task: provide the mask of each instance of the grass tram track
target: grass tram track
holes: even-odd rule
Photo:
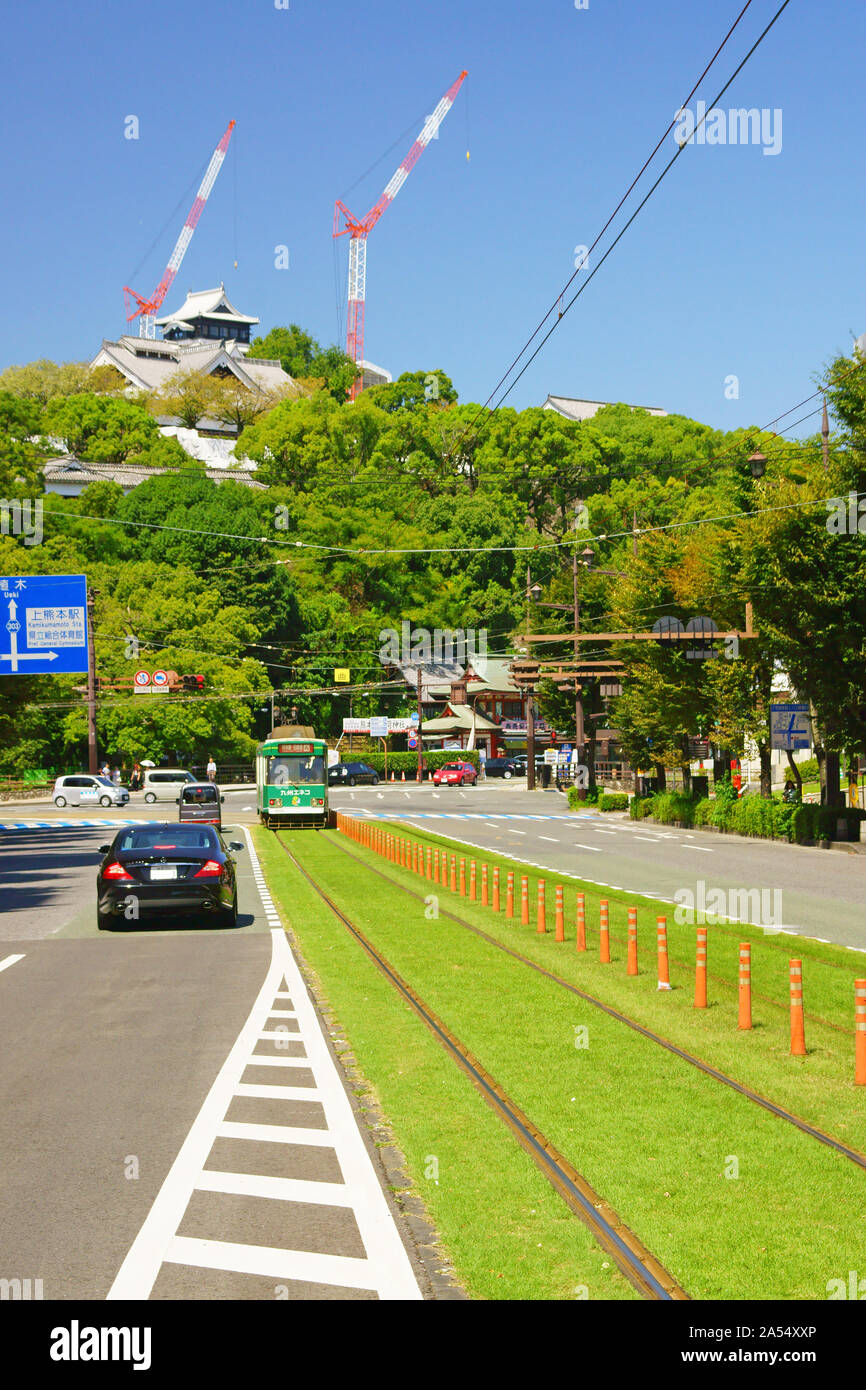
[[[862,1169],[866,1169],[866,1154],[847,1145],[837,1138],[805,1120],[650,1029],[492,936],[481,928],[440,906],[439,914],[479,937],[492,946],[586,1002],[697,1069],[707,1076],[733,1090],[751,1102],[792,1125],[803,1133],[835,1151]],[[415,892],[405,884],[353,852],[341,837],[334,836],[330,840],[341,852],[361,866],[417,901],[423,903],[426,895]]]
[[[470,1080],[570,1209],[579,1217],[638,1293],[646,1299],[657,1301],[687,1300],[690,1296],[574,1167],[538,1129],[449,1028],[432,1011],[349,917],[337,906],[277,835],[275,839],[293,866],[341,924],[350,932],[382,975],[390,982]],[[329,843],[336,844],[336,837],[329,837]]]

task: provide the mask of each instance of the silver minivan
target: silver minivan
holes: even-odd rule
[[[125,805],[129,800],[129,792],[125,786],[116,786],[109,778],[99,775],[85,774],[58,777],[55,783],[53,795],[54,804],[59,807],[98,804],[104,807]]]
[[[158,769],[145,769],[143,788],[145,802],[151,804],[157,801],[166,801],[177,802],[182,787],[197,780],[192,773],[187,770],[172,768],[160,768]]]

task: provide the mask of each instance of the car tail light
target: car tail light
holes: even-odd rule
[[[103,879],[114,880],[114,881],[123,880],[132,881],[132,876],[124,869],[123,865],[115,861],[105,867],[102,873]]]
[[[216,877],[221,875],[222,871],[222,865],[216,861],[208,859],[196,873],[193,877]]]

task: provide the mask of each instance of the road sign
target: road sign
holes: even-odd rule
[[[350,668],[334,668],[334,679],[335,683],[350,683]]]
[[[809,749],[812,745],[811,724],[808,704],[770,704],[770,715],[771,749]]]
[[[168,673],[163,670],[157,670],[153,672],[152,681],[153,685],[158,688],[162,688],[167,686],[169,681]]]
[[[135,672],[134,680],[135,688],[140,689],[147,688],[151,682],[151,677],[149,672],[142,670]]]
[[[419,716],[417,711],[412,711],[409,716],[410,723],[415,724],[419,724]]]
[[[387,717],[370,717],[370,736],[376,738],[387,738],[389,733],[389,721]]]
[[[559,751],[555,748],[544,749],[544,763],[549,764],[556,765],[559,757]]]
[[[409,750],[417,750],[418,746],[418,738],[416,733],[409,733],[407,742]]]
[[[87,652],[86,575],[62,576],[28,575],[0,579],[0,674],[82,673],[88,670]]]

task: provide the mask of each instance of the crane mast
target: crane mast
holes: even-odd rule
[[[427,118],[421,131],[377,201],[363,219],[357,219],[340,199],[335,202],[333,237],[349,234],[346,352],[357,364],[363,360],[366,280],[366,243],[368,235],[384,212],[397,195],[423,151],[436,135],[440,125],[450,109],[467,74],[464,69],[441,99],[432,114]],[[350,390],[351,400],[356,399],[361,389],[358,377]],[[342,214],[343,226],[338,225]]]
[[[194,201],[157,288],[148,300],[124,285],[124,295],[127,312],[127,323],[139,317],[139,335],[150,339],[155,337],[155,318],[159,311],[178,271],[225,157],[236,121],[231,120],[212,156]]]

